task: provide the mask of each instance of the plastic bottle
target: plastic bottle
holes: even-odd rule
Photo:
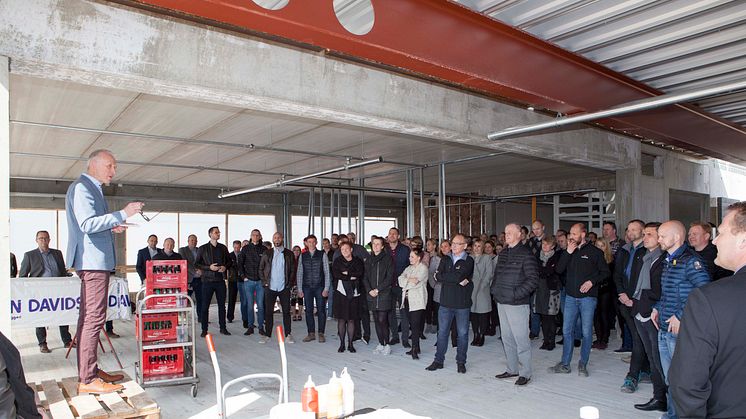
[[[318,393],[312,380],[311,375],[309,375],[307,381],[301,394],[301,406],[303,412],[312,412],[318,415]]]
[[[340,380],[334,371],[329,383],[327,409],[327,419],[333,419],[342,418],[344,415],[343,392]]]
[[[344,415],[346,416],[351,415],[354,411],[354,383],[351,376],[348,372],[347,367],[344,367],[340,375],[340,380],[342,388],[343,396]]]

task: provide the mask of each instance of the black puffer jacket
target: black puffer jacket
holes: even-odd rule
[[[520,244],[513,247],[506,247],[497,256],[494,279],[491,291],[497,303],[511,305],[524,305],[529,304],[531,295],[538,286],[538,265],[537,258],[527,246]]]
[[[559,260],[560,252],[556,251],[548,260],[546,264],[542,266],[539,266],[539,281],[536,293],[535,302],[535,309],[538,314],[549,314],[549,304],[551,292],[559,290],[561,286],[559,276],[556,271],[556,266]]]
[[[241,281],[245,278],[256,281],[260,281],[259,270],[259,266],[262,256],[266,249],[261,243],[255,244],[252,242],[242,248],[237,258],[237,269]]]
[[[387,311],[391,309],[392,305],[392,297],[391,293],[392,285],[391,281],[392,273],[392,260],[389,254],[382,250],[378,255],[372,255],[367,258],[365,262],[365,273],[364,278],[365,292],[367,296],[368,306],[370,310],[379,311]],[[377,289],[378,293],[377,297],[373,297],[368,294],[372,289]]]

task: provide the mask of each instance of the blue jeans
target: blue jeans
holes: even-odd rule
[[[325,331],[326,317],[327,319],[322,293],[324,289],[323,286],[315,287],[309,287],[303,286],[303,297],[308,333],[315,333],[316,327],[313,315],[314,307],[314,301],[317,310],[318,332],[323,334]]]
[[[541,329],[541,315],[536,313],[531,312],[530,315],[529,327],[531,336],[538,337],[540,333]]]
[[[328,296],[327,299],[327,305],[326,312],[329,313],[330,318],[333,311],[333,300],[334,292],[332,291],[330,291]]]
[[[264,290],[261,281],[256,281],[248,280],[248,281],[238,281],[238,288],[240,296],[240,307],[242,320],[248,322],[248,328],[252,328],[255,326],[254,321],[254,302],[257,306],[256,319],[257,321],[256,326],[259,330],[263,330],[264,326]]]
[[[470,308],[458,309],[448,308],[441,305],[438,312],[438,319],[439,325],[437,339],[437,348],[434,361],[443,364],[448,345],[451,326],[451,323],[455,318],[457,330],[457,348],[456,363],[465,365],[468,345],[468,336]]]
[[[576,328],[576,320],[579,316],[581,322],[582,338],[580,361],[581,365],[587,365],[591,349],[593,337],[593,328],[594,314],[597,301],[597,297],[586,297],[578,298],[568,295],[565,300],[563,324],[563,335],[564,339],[563,346],[562,364],[569,366],[572,360],[574,345],[574,332]]]
[[[580,340],[582,337],[582,325],[580,319],[578,317],[575,328],[574,339]],[[560,295],[561,300],[560,303],[561,310],[564,318],[566,294],[564,286],[561,290]],[[563,327],[563,334],[564,332],[564,326]],[[564,324],[564,320],[563,323]]]
[[[668,372],[670,367],[672,358],[675,350],[677,335],[661,329],[658,335],[658,343],[661,365],[666,382],[668,384],[669,376]],[[668,394],[668,404],[667,419],[677,419],[678,417],[675,411],[671,391],[669,385]],[[666,327],[666,323],[662,323],[661,327]]]

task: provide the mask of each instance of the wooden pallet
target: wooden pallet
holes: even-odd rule
[[[111,374],[123,374],[124,378],[121,383],[125,388],[115,393],[96,395],[87,394],[79,395],[77,391],[78,381],[77,377],[64,378],[58,381],[52,380],[46,380],[33,386],[41,399],[44,407],[48,409],[53,419],[70,419],[127,418],[160,419],[160,409],[154,400],[146,394],[145,390],[122,371],[116,371]]]

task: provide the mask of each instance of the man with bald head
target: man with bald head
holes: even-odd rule
[[[102,190],[102,185],[109,185],[116,173],[116,160],[109,150],[96,150],[89,155],[87,171],[68,187],[65,203],[68,231],[67,263],[74,268],[81,281],[81,290],[79,316],[76,335],[78,372],[79,376],[78,393],[107,393],[121,390],[123,386],[112,383],[124,378],[121,374],[108,374],[97,367],[97,349],[99,342],[99,335],[106,321],[109,278],[110,272],[114,270],[116,262],[113,233],[124,233],[126,227],[124,223],[127,218],[141,212],[144,204],[140,202],[130,202],[120,211],[110,212]]]
[[[746,296],[746,202],[739,202],[730,206],[718,230],[720,233],[714,242],[718,252],[715,263],[722,268],[735,271],[734,275],[693,291],[690,295],[681,320],[681,328],[677,346],[670,370],[670,386],[677,412],[683,417],[746,417],[746,400],[743,396],[743,384],[746,380],[746,358],[743,353],[746,343],[746,335],[743,331],[746,323],[746,312],[742,306]]]
[[[669,370],[674,353],[681,320],[689,295],[693,290],[709,283],[710,277],[704,260],[686,242],[686,228],[680,221],[672,220],[662,224],[658,231],[660,248],[664,251],[663,270],[661,277],[661,298],[656,304],[651,315],[651,319],[659,330],[658,339],[661,365],[665,378],[669,381]],[[675,411],[674,403],[669,402],[667,415],[669,419],[674,419],[678,417]],[[672,395],[669,387],[669,400],[673,400]]]
[[[593,336],[593,323],[598,294],[598,284],[610,275],[610,271],[601,250],[587,241],[586,237],[587,231],[585,225],[577,222],[570,230],[567,249],[562,251],[556,268],[558,274],[566,274],[565,279],[566,296],[563,311],[563,329],[564,339],[562,360],[553,367],[548,368],[550,373],[570,373],[574,344],[574,330],[578,316],[581,321],[582,336],[581,351],[578,367],[578,375],[588,377],[587,365],[590,354]]]

